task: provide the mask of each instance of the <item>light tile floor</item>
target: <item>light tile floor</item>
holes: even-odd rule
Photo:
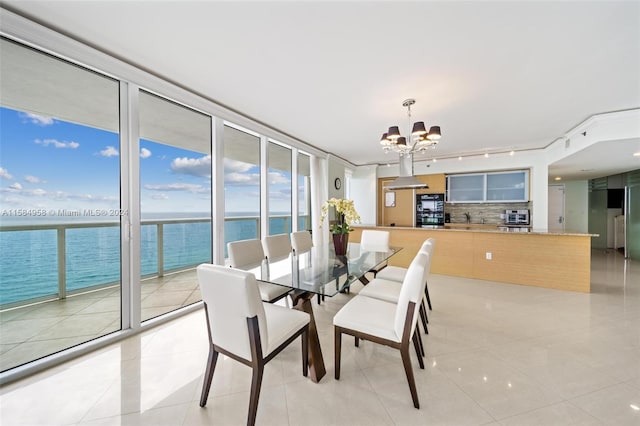
[[[331,318],[351,296],[341,294],[314,308],[328,374],[317,385],[300,375],[299,345],[292,345],[267,365],[256,423],[266,425],[640,425],[640,263],[625,260],[616,252],[594,252],[592,260],[592,294],[584,294],[435,275],[430,276],[429,287],[435,309],[430,313],[430,334],[425,337],[427,356],[425,371],[414,365],[421,408],[414,410],[398,352],[364,341],[358,349],[344,341],[341,380],[333,379],[333,338]],[[0,394],[2,425],[245,425],[250,384],[250,369],[230,359],[220,358],[206,409],[197,406],[207,353],[207,339],[204,312],[200,310],[113,345],[4,387]]]

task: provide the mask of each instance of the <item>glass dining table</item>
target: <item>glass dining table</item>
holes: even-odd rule
[[[332,243],[319,247],[314,247],[308,252],[300,254],[292,254],[287,258],[273,262],[265,260],[260,267],[251,270],[258,280],[291,288],[290,296],[293,302],[293,307],[308,313],[311,318],[309,329],[309,376],[314,382],[318,382],[326,373],[321,348],[319,342],[311,301],[316,294],[322,297],[331,297],[341,292],[347,292],[352,284],[360,280],[365,286],[368,281],[365,275],[368,271],[378,267],[402,249],[397,247],[392,247],[386,252],[377,252],[361,251],[359,243],[349,243],[346,255],[342,256],[335,255]]]

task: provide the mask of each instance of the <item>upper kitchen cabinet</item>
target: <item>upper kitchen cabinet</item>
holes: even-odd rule
[[[525,202],[529,200],[529,181],[528,183],[529,174],[528,170],[518,170],[514,171],[483,173],[447,175],[447,202],[464,203],[493,202],[505,203],[506,202]]]
[[[528,170],[513,171],[494,173],[487,173],[486,201],[491,202],[517,202],[528,201]]]
[[[458,175],[447,175],[447,184],[446,201],[451,202],[482,202],[485,200],[486,174],[462,174]]]

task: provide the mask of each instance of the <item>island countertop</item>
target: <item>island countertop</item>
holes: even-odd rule
[[[497,229],[479,228],[461,229],[370,226],[359,225],[351,232],[350,241],[358,242],[364,229],[384,230],[390,232],[390,245],[404,247],[399,253],[391,258],[389,263],[397,266],[408,267],[425,239],[433,237],[436,241],[431,266],[432,273],[516,284],[583,292],[590,292],[591,239],[594,235],[590,234],[566,232],[562,233],[541,231],[523,232],[510,232]]]
[[[507,225],[483,224],[477,224],[473,223],[469,224],[460,223],[450,224],[446,223],[444,226],[424,227],[385,226],[361,225],[352,225],[352,228],[377,229],[386,230],[402,229],[407,230],[416,230],[466,232],[481,232],[507,234],[520,235],[543,235],[566,236],[597,237],[600,234],[593,234],[574,232],[562,232],[542,230],[532,229],[526,232],[509,231],[498,229]]]

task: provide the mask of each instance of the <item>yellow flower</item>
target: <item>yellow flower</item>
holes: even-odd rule
[[[350,226],[351,224],[360,222],[360,217],[356,211],[352,200],[332,198],[323,204],[321,211],[320,225],[322,228],[322,224],[328,213],[329,207],[334,207],[337,215],[337,221],[332,227],[332,233],[337,234],[346,234],[352,230]]]

